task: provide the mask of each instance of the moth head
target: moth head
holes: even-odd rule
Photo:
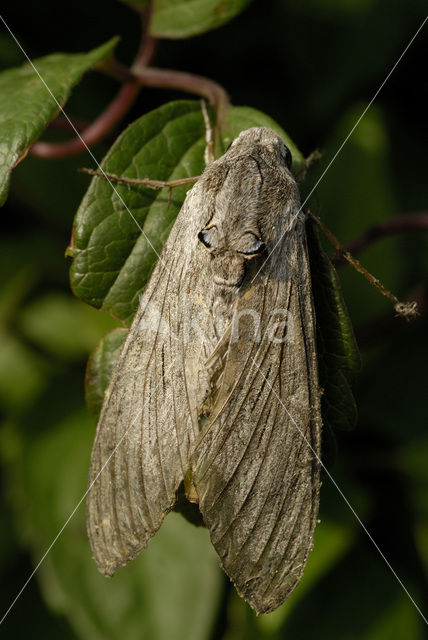
[[[227,251],[232,251],[241,256],[245,261],[259,256],[265,249],[265,245],[258,232],[246,231],[240,235],[231,245],[227,243],[225,238],[221,236],[216,225],[212,225],[201,230],[198,235],[199,240],[209,252],[213,255]]]
[[[281,138],[273,130],[266,127],[254,127],[241,132],[235,140],[231,142],[227,148],[227,152],[231,151],[238,152],[251,152],[251,148],[258,147],[270,156],[276,161],[286,166],[288,170],[291,170],[292,162],[292,154]]]
[[[288,170],[291,170],[292,162],[292,156],[290,151],[288,147],[280,140],[281,144],[278,147],[280,158],[286,166]]]

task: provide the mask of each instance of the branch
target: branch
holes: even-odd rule
[[[71,122],[62,114],[59,114],[54,120],[50,122],[49,127],[53,129],[59,130],[72,131],[77,130],[79,133],[85,130],[89,125],[89,121],[81,119],[72,119]]]
[[[96,68],[114,78],[123,84],[116,97],[102,114],[75,139],[62,143],[36,142],[31,149],[31,153],[39,157],[52,158],[60,158],[74,155],[102,140],[130,109],[142,87],[170,88],[186,91],[206,98],[214,107],[216,115],[216,127],[221,127],[224,113],[229,104],[229,99],[225,90],[217,83],[207,78],[183,72],[149,67],[155,51],[157,40],[151,36],[149,31],[152,8],[151,2],[148,9],[142,16],[145,23],[142,43],[133,64],[130,69],[121,64],[112,56],[98,64]]]
[[[326,236],[332,245],[341,256],[359,272],[375,287],[394,304],[394,309],[399,316],[409,319],[418,315],[417,306],[416,302],[410,302],[404,303],[399,301],[398,298],[382,285],[378,279],[365,269],[357,259],[348,251],[344,249],[334,235],[315,214],[309,211],[308,212],[309,217],[316,223]]]
[[[129,69],[115,60],[110,58],[103,66],[103,71],[122,82],[136,82],[141,86],[156,88],[176,89],[198,95],[206,99],[214,106],[218,122],[221,121],[223,114],[230,103],[227,93],[223,87],[214,81],[206,77],[180,71],[150,67],[139,62],[135,64]]]
[[[133,186],[145,186],[157,190],[165,188],[169,188],[168,208],[171,202],[172,190],[175,187],[196,182],[200,176],[182,178],[170,181],[164,181],[148,179],[128,178],[105,172],[86,168],[82,168],[78,171],[94,176],[106,179],[112,187],[112,182],[116,182],[127,185],[128,187]]]
[[[217,123],[221,124],[225,111],[230,104],[228,94],[222,86],[210,79],[205,77],[184,72],[138,65],[132,67],[132,72],[139,82],[144,86],[155,88],[172,88],[195,94],[207,99],[213,106],[215,110]]]
[[[389,236],[409,231],[428,230],[428,213],[424,212],[418,212],[404,215],[396,218],[391,219],[373,226],[356,237],[344,250],[356,256],[380,238]],[[340,251],[332,259],[334,266],[340,266],[344,264],[346,260]]]
[[[102,114],[77,137],[69,141],[62,143],[37,142],[31,149],[31,153],[39,157],[50,158],[62,158],[75,155],[102,140],[123,117],[129,110],[138,94],[140,88],[136,83],[123,86],[119,91],[116,97]]]
[[[356,337],[359,348],[366,348],[374,345],[378,345],[386,336],[390,337],[394,332],[402,330],[403,324],[408,324],[397,322],[396,316],[390,312],[386,312],[377,318],[356,328]],[[419,314],[425,316],[428,311],[428,287],[421,287],[405,297],[409,300],[416,302]]]
[[[115,175],[115,174],[105,172],[86,168],[80,168],[79,171],[87,174],[105,179],[110,182],[112,181],[130,186],[145,186],[157,190],[164,188],[171,188],[187,184],[196,182],[200,176],[181,178],[175,180],[169,181],[154,180],[150,179],[129,178]]]
[[[299,182],[303,181],[306,177],[308,171],[312,164],[322,158],[322,154],[319,149],[316,149],[310,153],[308,157],[304,159],[304,164],[300,169],[295,176],[296,181]]]

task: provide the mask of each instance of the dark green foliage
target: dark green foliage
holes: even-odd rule
[[[32,62],[37,72],[30,63],[26,63],[21,67],[3,72],[0,77],[0,137],[2,145],[2,152],[0,172],[0,205],[5,203],[9,186],[10,172],[26,155],[30,147],[40,136],[49,123],[59,113],[59,105],[64,105],[67,100],[74,85],[80,81],[84,73],[88,71],[110,54],[117,42],[117,37],[87,54],[68,55],[64,54],[54,54]]]
[[[351,430],[355,425],[357,418],[357,409],[351,388],[356,380],[356,375],[360,368],[360,357],[351,322],[344,302],[340,284],[336,271],[321,246],[313,222],[307,222],[307,232],[310,260],[314,302],[316,312],[318,360],[320,384],[323,391],[321,401],[323,420],[323,441],[322,454],[325,465],[333,462],[335,449],[334,430]]]

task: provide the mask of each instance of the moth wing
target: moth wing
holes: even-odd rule
[[[203,226],[200,202],[203,192],[196,184],[184,203],[148,284],[113,373],[99,420],[92,454],[87,503],[87,525],[92,550],[100,571],[108,575],[137,555],[160,526],[164,517],[174,504],[177,490],[188,468],[189,451],[197,433],[197,419],[195,390],[198,386],[196,361],[205,356],[201,339],[196,335],[188,334],[187,318],[199,317],[203,329],[205,306],[209,298],[205,276],[209,279],[205,253],[199,254],[197,275],[193,264],[197,241],[195,229]]]
[[[310,278],[303,223],[299,222],[301,230],[287,237],[246,292],[238,299],[239,335],[230,337],[221,387],[212,414],[212,420],[196,446],[192,459],[192,477],[199,499],[199,506],[224,569],[234,583],[239,593],[260,613],[267,613],[280,605],[297,583],[302,573],[311,547],[318,508],[320,437],[321,422],[315,344],[315,330]],[[254,322],[257,314],[260,318],[260,336],[255,335]]]

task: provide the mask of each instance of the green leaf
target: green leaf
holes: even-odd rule
[[[35,265],[24,262],[30,258],[25,251],[19,252],[18,248],[8,237],[8,241],[2,241],[0,248],[0,372],[0,409],[7,414],[21,413],[34,399],[45,386],[45,377],[50,368],[41,356],[20,340],[10,328],[15,326],[17,309],[22,302],[29,293],[34,282]],[[17,264],[13,264],[15,258]]]
[[[49,371],[49,367],[39,354],[35,353],[24,344],[8,332],[0,329],[0,340],[1,344],[0,357],[0,409],[13,413],[21,413],[44,388],[46,375]]]
[[[62,107],[68,98],[72,89],[85,73],[110,54],[117,42],[117,37],[90,52],[85,54],[55,54],[33,61],[40,78],[31,64],[27,63],[20,67],[8,70],[0,74],[0,206],[5,202],[10,182],[10,172],[24,158],[32,144],[36,141],[51,120],[55,118],[59,110],[58,102]]]
[[[101,339],[104,333],[115,326],[115,321],[104,314],[100,314],[79,301],[59,292],[52,292],[40,297],[25,306],[18,318],[18,325],[23,334],[33,343],[43,350],[57,358],[73,361],[81,359],[88,355],[96,342]]]
[[[122,185],[112,186],[103,179],[94,177],[76,215],[72,239],[68,254],[74,258],[71,270],[71,285],[75,294],[89,304],[108,311],[126,323],[130,322],[137,306],[139,296],[143,290],[190,185],[173,189],[171,203],[168,207],[168,192],[139,187],[132,188]],[[200,175],[204,167],[205,129],[200,103],[196,101],[177,101],[165,105],[143,116],[127,128],[119,137],[102,162],[102,170],[121,176],[167,180]],[[290,143],[297,166],[301,156],[283,130],[268,117],[258,111],[245,107],[232,107],[226,114],[222,138],[225,146],[244,129],[253,126],[271,126]]]
[[[317,325],[317,343],[320,383],[323,393],[321,400],[325,436],[329,437],[328,431],[336,429],[348,430],[354,427],[357,417],[356,407],[352,392],[351,386],[360,367],[360,355],[356,344],[352,326],[345,305],[338,276],[328,257],[322,249],[312,223],[307,223],[307,233],[310,256],[312,285]],[[324,441],[323,455],[327,453],[327,458],[331,457]]]
[[[170,514],[155,537],[137,559],[118,572],[113,579],[107,579],[99,573],[92,558],[85,528],[85,510],[82,503],[46,557],[37,574],[44,596],[51,608],[67,617],[79,637],[85,639],[102,638],[106,640],[136,639],[179,640],[201,640],[209,637],[220,595],[221,576],[216,555],[210,543],[207,530],[194,528],[176,514]],[[21,505],[17,512],[19,530],[24,533],[36,561],[41,557],[85,494],[90,450],[95,431],[84,408],[71,412],[64,397],[63,416],[49,428],[21,442],[14,464],[14,476],[10,479],[15,492],[20,494]],[[7,434],[3,434],[3,443],[7,449]],[[17,429],[8,437],[17,439]],[[25,426],[18,430],[27,434]]]
[[[104,179],[94,178],[77,212],[69,254],[74,256],[71,272],[71,284],[75,294],[89,304],[109,311],[119,318],[129,322],[138,304],[138,297],[144,288],[164,241],[184,199],[187,189],[183,187],[174,189],[169,208],[167,190],[157,191],[140,187],[131,189],[122,185],[111,186]],[[104,171],[133,178],[153,178],[164,180],[200,174],[201,170],[204,145],[204,126],[199,102],[170,103],[140,118],[121,134],[101,164]]]
[[[251,0],[154,0],[153,10],[150,31],[153,36],[161,38],[187,38],[217,28],[229,21],[249,4]],[[139,0],[129,0],[129,3],[140,5]]]
[[[88,407],[95,419],[97,419],[101,410],[105,392],[108,386],[112,373],[115,364],[128,331],[122,327],[108,332],[100,342],[89,359],[86,372],[86,400]]]

